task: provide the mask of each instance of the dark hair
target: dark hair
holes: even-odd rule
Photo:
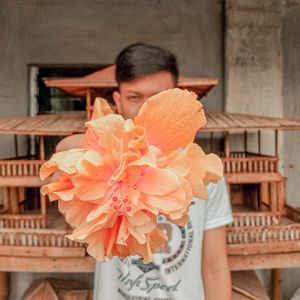
[[[146,44],[142,43],[137,43],[128,46],[122,50],[119,54],[116,59],[116,80],[118,84],[123,82],[127,82],[142,76],[150,75],[161,71],[165,71],[170,72],[175,84],[177,84],[179,73],[178,69],[177,62],[175,55],[168,50],[160,47]]]

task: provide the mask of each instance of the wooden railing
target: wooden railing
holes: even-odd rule
[[[39,160],[0,160],[0,176],[39,176],[39,172],[40,168],[43,163],[43,161]]]
[[[43,221],[44,217],[41,215],[14,215],[2,214],[4,215],[0,215],[0,231],[5,228],[16,229],[38,229],[43,227]]]
[[[236,244],[259,243],[275,242],[286,241],[291,241],[300,240],[300,224],[290,224],[292,225],[270,226],[264,227],[236,228],[228,229],[227,240],[228,244]]]
[[[46,229],[33,230],[27,229],[19,230],[21,229],[1,229],[0,236],[0,246],[15,246],[38,247],[84,247],[81,243],[67,239],[65,236],[68,232],[64,230]]]
[[[282,218],[281,213],[267,212],[268,211],[263,212],[259,212],[255,211],[257,212],[234,212],[233,215],[234,221],[231,227],[249,227],[247,226],[256,227],[260,227],[277,225],[281,224],[281,220]]]
[[[269,173],[278,172],[278,160],[280,160],[276,157],[268,157],[259,156],[255,157],[238,157],[222,158],[223,163],[224,167],[224,171],[226,174],[231,173]]]

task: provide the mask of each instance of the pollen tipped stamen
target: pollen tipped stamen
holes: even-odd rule
[[[136,187],[134,186],[127,186],[123,185],[119,182],[115,188],[114,188],[113,192],[110,197],[111,204],[110,205],[114,210],[117,216],[121,216],[128,213],[128,212],[132,211],[132,208],[130,199],[130,195],[132,191],[136,189]]]
[[[122,210],[118,210],[116,211],[117,215],[121,216],[119,215],[123,215],[123,211]]]

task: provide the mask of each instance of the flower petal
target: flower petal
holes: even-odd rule
[[[106,231],[97,231],[91,234],[86,238],[86,242],[88,243],[87,252],[93,257],[100,261],[102,261],[106,258],[105,257],[106,254],[104,245],[105,246],[104,242],[106,233]]]
[[[109,114],[113,114],[113,112],[111,108],[106,100],[100,97],[97,97],[95,100],[94,104],[93,111],[91,119],[96,119],[104,116]]]
[[[87,179],[86,184],[82,184],[85,180],[80,176],[75,179],[77,180],[73,179],[72,180],[74,183],[74,185],[78,185],[79,180],[82,185],[76,188],[76,196],[81,200],[89,201],[103,198],[105,194],[109,187],[109,185],[104,181],[94,181],[88,180]]]
[[[106,116],[86,122],[85,124],[88,128],[84,139],[84,144],[83,142],[85,148],[93,149],[101,153],[106,153],[117,147],[120,142],[119,140],[122,136],[123,132],[124,120],[121,115],[109,114]]]
[[[43,186],[42,185],[41,192],[44,196],[45,195],[47,194],[50,198],[51,201],[55,200],[62,199],[66,201],[72,200],[74,195],[74,187],[71,181],[69,180],[59,180]]]
[[[186,198],[187,196],[185,190],[182,188],[178,188],[177,190],[162,196],[156,195],[144,194],[142,198],[142,202],[146,205],[152,208],[157,210],[162,213],[168,213],[182,209],[186,208]]]
[[[182,176],[185,176],[190,172],[191,168],[191,162],[190,160],[186,149],[181,150],[183,151],[176,151],[171,153],[168,158],[169,161],[168,162],[167,167],[173,171],[174,171]]]
[[[85,201],[77,200],[79,199],[75,199],[71,201],[58,201],[58,208],[61,213],[65,214],[66,221],[71,225],[76,227],[85,222],[86,222],[87,216],[90,212],[92,210],[96,207],[96,204],[90,203]]]
[[[104,214],[97,219],[90,222],[85,222],[81,224],[74,230],[72,234],[68,235],[68,238],[72,240],[83,240],[90,234],[103,228],[106,224],[111,216]]]
[[[57,170],[59,169],[69,174],[76,172],[76,167],[75,167],[78,160],[80,158],[85,154],[86,150],[80,149],[74,149],[72,150],[59,152],[54,154],[53,155],[49,161],[45,162],[42,166],[40,170],[40,178],[43,180],[52,174]]]
[[[223,165],[221,159],[216,155],[211,153],[211,154],[206,155],[204,159],[204,162],[206,166],[206,175],[204,179],[204,181],[215,183],[219,181],[222,178],[223,174]]]
[[[178,189],[179,183],[176,175],[172,171],[164,169],[154,168],[153,169],[149,168],[144,174],[142,174],[136,185],[137,187],[142,193],[154,195],[163,195],[168,194]]]
[[[117,243],[121,245],[125,245],[126,247],[127,243],[126,242],[129,236],[128,227],[128,222],[126,218],[123,218],[120,226],[117,238]]]
[[[149,98],[143,105],[134,121],[135,125],[139,125],[146,128],[149,144],[154,145],[164,152],[168,153],[182,147],[193,141],[196,133],[206,122],[202,105],[197,99],[197,95],[194,93],[178,89],[171,89],[159,93]]]

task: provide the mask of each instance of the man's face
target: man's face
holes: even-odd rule
[[[149,75],[138,78],[121,84],[119,88],[119,92],[114,92],[113,96],[117,109],[118,113],[122,114],[125,119],[134,118],[145,101],[150,97],[162,91],[175,87],[175,85],[172,76],[169,72],[165,71],[161,71],[154,74]]]

